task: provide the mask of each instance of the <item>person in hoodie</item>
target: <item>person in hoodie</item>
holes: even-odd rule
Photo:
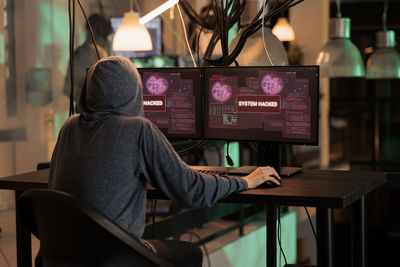
[[[161,131],[143,116],[142,89],[141,79],[134,64],[124,57],[107,57],[94,64],[87,73],[86,84],[82,90],[79,103],[80,113],[70,117],[62,127],[51,160],[49,183],[50,188],[67,192],[92,205],[150,249],[172,262],[176,266],[202,266],[202,253],[198,247],[188,242],[168,240],[141,240],[144,229],[146,208],[146,182],[162,191],[169,198],[187,207],[197,208],[214,205],[217,201],[234,192],[254,188],[268,180],[278,183],[274,177],[280,178],[273,168],[269,167],[258,168],[252,173],[242,178],[199,173],[182,161]]]

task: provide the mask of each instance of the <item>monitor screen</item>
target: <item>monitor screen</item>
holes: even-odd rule
[[[175,138],[196,139],[202,137],[201,131],[202,131],[201,123],[202,119],[201,112],[201,92],[202,84],[200,68],[139,68],[138,70],[142,78],[143,90],[143,100],[145,116],[151,121],[165,134],[167,138]]]
[[[158,56],[162,55],[162,21],[160,17],[155,18],[143,25],[148,29],[150,34],[152,42],[153,49],[149,51],[116,51],[112,50],[112,45],[115,33],[122,22],[124,17],[111,17],[110,19],[113,30],[113,34],[111,35],[110,42],[110,56],[123,56],[128,58],[149,57],[154,56]]]
[[[319,66],[264,66],[260,67],[232,67],[204,68],[205,108],[205,139],[218,139],[244,141],[261,141],[272,142],[317,145],[318,141],[319,86]]]

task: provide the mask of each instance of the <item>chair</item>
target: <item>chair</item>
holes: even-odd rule
[[[22,219],[29,229],[40,241],[40,253],[44,267],[82,267],[94,266],[98,267],[113,266],[118,267],[130,266],[151,267],[155,266],[170,267],[174,266],[151,251],[110,220],[95,209],[80,201],[71,195],[60,191],[45,189],[32,189],[22,194],[17,203],[17,209]]]

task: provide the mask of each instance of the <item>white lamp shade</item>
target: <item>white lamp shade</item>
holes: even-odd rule
[[[277,36],[277,38],[281,41],[292,41],[295,39],[295,35],[294,31],[292,27],[289,23],[286,17],[280,17],[275,25],[272,30],[272,33]]]
[[[358,49],[349,39],[345,38],[338,39],[333,39],[328,41],[322,48],[317,60],[317,64],[320,65],[320,72],[321,76],[330,77],[361,77],[365,76],[365,70],[362,59],[360,53]]]
[[[265,50],[263,46],[262,34],[261,29],[252,35],[247,39],[245,44],[240,54],[236,59],[240,66],[267,66],[271,65],[282,66],[288,65],[288,61],[285,49],[279,39],[274,35],[269,27],[264,27],[264,35],[266,47],[272,62],[270,62]],[[239,40],[240,32],[233,38],[229,46],[230,52],[235,48]]]
[[[124,19],[120,26],[117,30],[113,42],[113,51],[148,51],[153,49],[152,44],[151,37],[146,27],[139,23],[139,15],[135,12],[131,11],[124,14]]]

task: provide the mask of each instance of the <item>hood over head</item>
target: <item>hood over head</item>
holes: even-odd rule
[[[86,83],[81,93],[79,105],[79,111],[85,120],[97,119],[109,115],[138,116],[143,116],[142,84],[140,76],[134,64],[128,58],[117,56],[111,56],[100,60],[89,69],[86,76]]]

